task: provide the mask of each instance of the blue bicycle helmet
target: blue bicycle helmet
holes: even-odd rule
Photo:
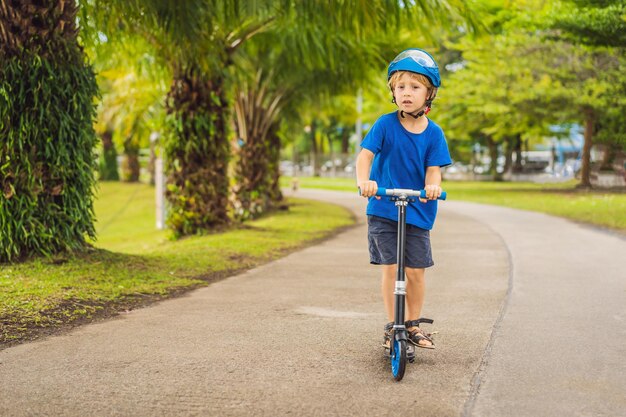
[[[402,52],[389,64],[388,71],[388,81],[396,71],[409,71],[426,76],[431,82],[435,88],[440,88],[441,82],[438,66],[433,57],[423,50],[416,48],[411,48]]]

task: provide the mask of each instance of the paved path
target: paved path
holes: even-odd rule
[[[542,214],[495,207],[457,203],[450,207],[487,225],[501,236],[510,251],[512,287],[502,318],[494,334],[493,343],[481,376],[479,393],[467,403],[466,415],[499,417],[504,416],[626,416],[626,241],[624,237]]]
[[[436,351],[419,350],[417,363],[410,365],[402,383],[394,383],[379,346],[384,318],[379,292],[379,269],[368,264],[362,199],[343,193],[300,191],[299,196],[332,200],[360,213],[358,225],[331,240],[181,297],[55,337],[0,351],[0,416],[50,415],[59,416],[105,415],[162,416],[356,415],[483,416],[624,415],[625,306],[626,243],[623,239],[540,214],[452,202],[444,202],[433,238],[436,266],[427,273],[428,292],[424,315],[437,319],[434,328],[439,330]]]

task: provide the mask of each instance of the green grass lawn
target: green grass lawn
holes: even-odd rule
[[[159,231],[155,229],[154,190],[150,186],[115,183],[101,183],[99,189],[95,209],[98,220],[96,226],[99,237],[93,250],[79,255],[34,260],[18,264],[0,265],[0,345],[27,339],[63,324],[83,321],[149,302],[191,288],[201,286],[238,271],[259,265],[309,243],[328,236],[336,230],[354,223],[352,215],[345,209],[337,206],[297,199],[289,199],[289,210],[277,212],[225,232],[187,238],[176,241],[171,240],[167,231]]]
[[[608,228],[626,233],[626,192],[612,192],[599,190],[585,191],[577,190],[575,182],[552,184],[519,183],[507,182],[462,182],[444,181],[443,187],[448,193],[448,199],[498,205],[527,210],[542,212]],[[325,178],[303,177],[298,179],[300,187],[309,188],[316,188],[356,192],[355,180],[350,178]],[[292,178],[283,178],[283,186],[290,186]]]

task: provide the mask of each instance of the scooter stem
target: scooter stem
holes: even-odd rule
[[[407,197],[405,196],[399,196],[395,204],[398,208],[398,229],[397,252],[397,274],[394,293],[395,297],[395,313],[394,328],[404,328],[405,316],[405,300],[406,292],[405,269],[405,257],[406,225],[406,208],[408,204]]]

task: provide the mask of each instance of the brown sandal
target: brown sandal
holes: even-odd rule
[[[384,327],[384,333],[383,346],[386,350],[390,350],[391,338],[393,331],[393,327],[394,323],[392,322],[388,322]]]
[[[430,319],[422,318],[416,320],[411,320],[404,322],[407,329],[409,341],[415,346],[417,347],[429,349],[435,349],[434,342],[432,338],[433,333],[425,333],[419,326],[420,323],[432,324],[434,321]],[[432,344],[426,345],[419,342],[426,341]]]

